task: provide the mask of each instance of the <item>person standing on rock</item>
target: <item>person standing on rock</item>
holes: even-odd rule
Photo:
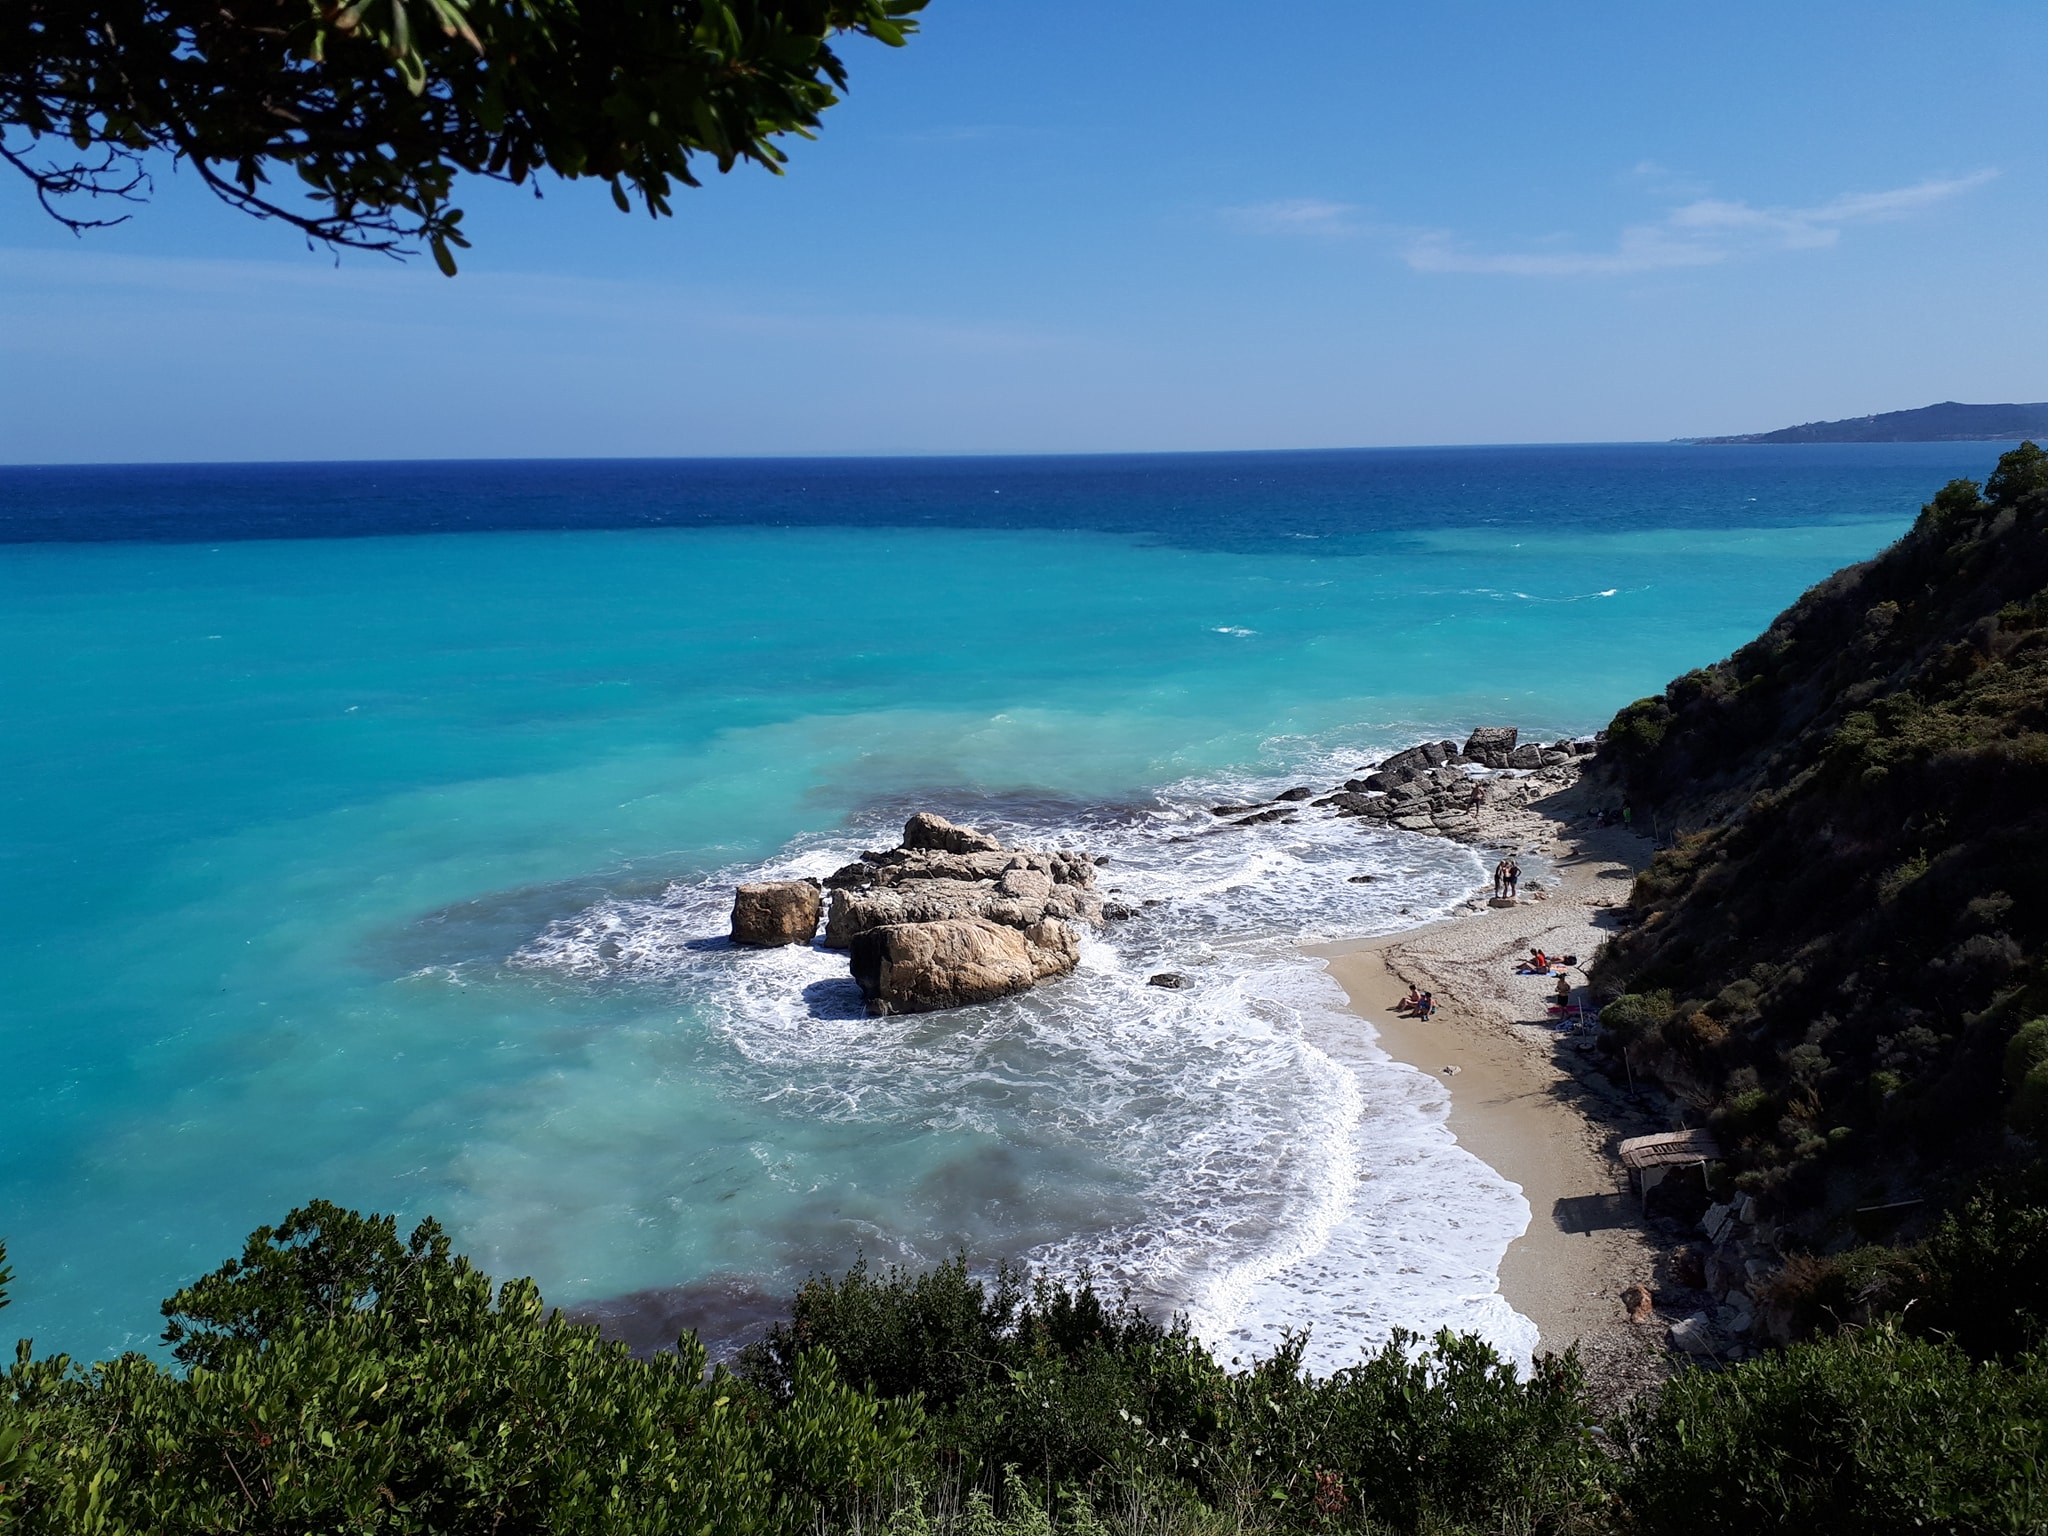
[[[1508,860],[1504,858],[1496,864],[1493,874],[1493,896],[1497,899],[1505,896],[1507,887],[1507,878]]]
[[[1520,871],[1518,862],[1511,856],[1505,862],[1504,867],[1505,895],[1510,899],[1516,898]]]

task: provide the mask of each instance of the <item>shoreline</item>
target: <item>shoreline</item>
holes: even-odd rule
[[[1570,976],[1578,987],[1651,845],[1623,829],[1572,826],[1591,806],[1576,784],[1529,806],[1488,812],[1477,844],[1540,859],[1549,867],[1540,889],[1527,880],[1518,906],[1468,911],[1389,935],[1306,947],[1345,991],[1349,1007],[1390,1057],[1434,1077],[1449,1093],[1448,1128],[1459,1145],[1520,1188],[1530,1207],[1529,1227],[1509,1244],[1497,1268],[1499,1290],[1511,1306],[1537,1326],[1539,1354],[1577,1347],[1598,1399],[1610,1407],[1626,1401],[1670,1374],[1660,1327],[1630,1322],[1620,1294],[1632,1284],[1655,1288],[1664,1239],[1644,1224],[1612,1147],[1621,1137],[1665,1128],[1662,1118],[1613,1085],[1548,1017],[1548,979],[1515,975],[1514,964],[1533,945],[1579,958]],[[1433,991],[1439,1012],[1427,1023],[1391,1012],[1411,984]]]

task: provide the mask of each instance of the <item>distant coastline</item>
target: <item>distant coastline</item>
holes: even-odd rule
[[[1807,423],[1763,433],[1683,439],[1678,440],[1703,445],[2012,441],[2048,435],[2048,403],[1971,405],[1950,401],[1913,409],[1833,421]]]

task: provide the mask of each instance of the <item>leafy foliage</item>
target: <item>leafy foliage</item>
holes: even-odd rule
[[[847,1377],[887,1394],[921,1393],[938,1459],[971,1482],[993,1487],[1002,1468],[1015,1468],[1050,1506],[1063,1486],[1115,1505],[1138,1497],[1201,1506],[1289,1528],[1317,1526],[1343,1515],[1401,1529],[1483,1516],[1512,1505],[1539,1519],[1560,1520],[1589,1496],[1601,1458],[1588,1438],[1582,1374],[1574,1358],[1551,1359],[1526,1381],[1475,1340],[1441,1334],[1426,1351],[1404,1336],[1357,1366],[1320,1380],[1302,1371],[1303,1338],[1241,1372],[1228,1371],[1180,1327],[1161,1328],[1121,1299],[1106,1300],[1085,1276],[1076,1285],[1024,1284],[1006,1270],[985,1284],[957,1261],[929,1274],[874,1276],[862,1265],[840,1280],[814,1279],[797,1296],[792,1319],[746,1355],[741,1372],[781,1401],[790,1389],[792,1361],[821,1346],[835,1355]]]
[[[392,1221],[316,1203],[253,1235],[241,1256],[164,1303],[182,1373],[135,1354],[85,1369],[21,1349],[0,1396],[0,1525],[28,1536],[196,1536],[203,1533],[707,1533],[778,1536],[872,1529],[889,1536],[1223,1536],[1224,1532],[1588,1533],[2038,1529],[2047,1493],[2048,1367],[2038,1353],[2048,1210],[2004,1194],[1959,1215],[1902,1274],[1941,1316],[1961,1316],[2003,1292],[2032,1308],[2028,1329],[1957,1343],[1882,1326],[1800,1346],[1782,1357],[1682,1376],[1602,1435],[1573,1357],[1546,1357],[1526,1379],[1473,1338],[1395,1339],[1379,1353],[1324,1379],[1301,1370],[1302,1339],[1240,1370],[1092,1286],[976,1279],[961,1260],[925,1276],[855,1270],[805,1286],[787,1323],[747,1354],[740,1377],[708,1370],[696,1339],[644,1361],[545,1310],[529,1281],[495,1285],[456,1255],[431,1221],[401,1240]]]
[[[651,216],[671,214],[674,185],[698,186],[692,161],[701,154],[727,172],[743,160],[777,171],[786,157],[774,141],[783,134],[810,135],[847,81],[832,39],[844,31],[900,46],[925,0],[202,0],[11,0],[0,13],[0,155],[30,179],[46,208],[76,229],[113,221],[67,211],[82,198],[139,199],[148,187],[147,154],[172,155],[233,207],[285,221],[328,244],[394,252],[423,241],[447,273],[465,239],[451,198],[458,173],[525,185],[537,172],[604,179],[622,211],[636,198]],[[304,204],[270,184],[280,174],[305,186]]]
[[[650,1533],[678,1531],[777,1532],[798,1528],[845,1498],[913,1471],[920,1418],[914,1403],[886,1404],[841,1382],[827,1355],[802,1359],[786,1403],[773,1410],[721,1371],[706,1373],[703,1348],[687,1336],[676,1352],[645,1362],[546,1311],[530,1280],[493,1284],[455,1256],[431,1221],[398,1245],[391,1221],[318,1204],[251,1238],[245,1255],[166,1303],[172,1340],[191,1369],[179,1376],[136,1354],[80,1371],[62,1357],[16,1360],[0,1420],[17,1448],[5,1491],[22,1532],[239,1532],[302,1531]]]
[[[1800,1345],[1729,1372],[1685,1372],[1630,1421],[1623,1497],[1640,1528],[1667,1536],[1782,1532],[1810,1536],[1856,1536],[1879,1531],[1935,1530],[1952,1533],[2037,1531],[2048,1514],[2048,1364],[2035,1357],[2016,1371],[1972,1362],[1954,1347],[1879,1327],[1839,1339]]]

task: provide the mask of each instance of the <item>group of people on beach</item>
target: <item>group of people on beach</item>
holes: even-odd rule
[[[1520,873],[1519,864],[1511,853],[1498,862],[1493,874],[1494,894],[1496,898],[1512,898],[1516,896]]]
[[[1555,976],[1556,982],[1550,1005],[1552,1012],[1562,1014],[1573,1012],[1573,988],[1568,969],[1577,962],[1575,956],[1551,956],[1539,947],[1532,947],[1529,956],[1517,964],[1516,970],[1519,975]]]
[[[1431,1018],[1437,1007],[1430,991],[1416,989],[1412,984],[1409,994],[1395,1005],[1393,1012],[1423,1020]]]

